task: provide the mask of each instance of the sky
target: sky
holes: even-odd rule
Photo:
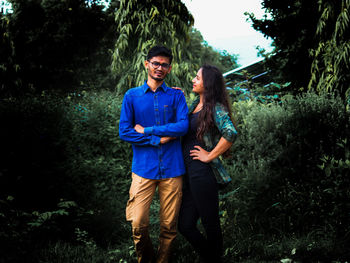
[[[266,39],[263,34],[253,29],[250,22],[246,21],[247,17],[244,12],[254,13],[257,18],[262,18],[265,10],[261,8],[261,0],[181,0],[193,16],[195,21],[194,27],[200,31],[205,41],[216,50],[221,51],[225,50],[232,54],[238,55],[238,63],[242,66],[249,64],[260,58],[257,55],[258,51],[255,47],[259,46],[269,51],[272,49],[271,44],[271,39]]]

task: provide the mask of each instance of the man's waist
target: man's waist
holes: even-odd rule
[[[132,168],[132,171],[142,177],[150,179],[158,179],[169,178],[179,176],[185,174],[185,169],[184,162],[182,158],[176,158],[171,159],[169,158],[164,161],[161,157],[157,160],[152,160],[151,158],[143,159],[139,159],[135,156],[134,156]]]

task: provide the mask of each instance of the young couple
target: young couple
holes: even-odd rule
[[[191,244],[199,254],[202,262],[221,262],[223,242],[219,216],[218,182],[226,182],[231,180],[222,166],[218,157],[229,149],[237,132],[233,124],[227,95],[222,74],[216,67],[207,65],[202,66],[193,80],[193,91],[199,96],[188,110],[183,92],[166,86],[164,82],[165,77],[171,70],[172,55],[170,50],[161,46],[155,46],[149,50],[145,64],[148,74],[148,78],[142,86],[128,90],[124,97],[120,117],[119,132],[120,138],[132,144],[133,153],[132,170],[132,180],[126,210],[126,219],[132,223],[132,231],[138,262],[150,262],[165,263],[169,261],[170,249],[178,230]],[[158,252],[154,253],[148,230],[149,222],[149,211],[153,196],[157,187],[160,201],[160,231]],[[200,219],[205,230],[205,237],[197,228],[197,220]]]

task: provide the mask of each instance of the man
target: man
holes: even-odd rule
[[[132,144],[133,151],[132,172],[132,182],[130,188],[130,195],[126,209],[126,219],[131,222],[133,236],[138,262],[152,262],[156,259],[158,263],[168,262],[170,247],[176,235],[176,222],[181,201],[182,191],[182,175],[185,171],[180,141],[179,137],[185,134],[188,128],[188,109],[182,91],[170,88],[165,85],[164,79],[171,70],[172,55],[169,49],[159,46],[155,46],[148,51],[147,59],[144,63],[148,73],[148,78],[142,86],[128,90],[124,97],[121,112],[119,128],[120,138]],[[154,253],[148,230],[149,222],[149,211],[153,196],[157,187],[160,201],[160,230],[158,252],[156,257]]]

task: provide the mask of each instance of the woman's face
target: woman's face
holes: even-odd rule
[[[198,94],[200,94],[204,93],[204,88],[202,74],[202,69],[198,69],[200,70],[198,71],[196,77],[192,80],[193,84],[193,89],[192,91]]]

